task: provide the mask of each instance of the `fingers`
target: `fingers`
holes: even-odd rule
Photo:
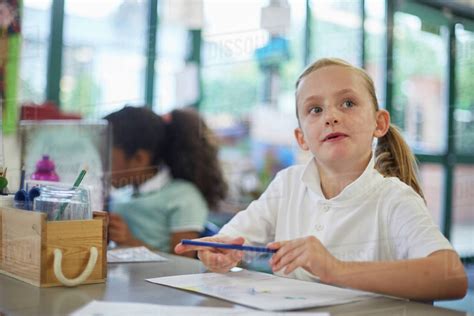
[[[109,238],[114,241],[120,243],[124,242],[127,240],[128,232],[128,226],[121,216],[120,215],[111,213],[110,215],[109,213],[109,225],[108,230]]]
[[[299,242],[288,242],[278,250],[278,252],[271,258],[270,262],[272,269],[274,272],[278,271],[282,269],[299,258],[305,255],[306,248],[303,243]],[[284,274],[289,273],[288,271]]]
[[[116,227],[120,225],[120,224],[124,222],[123,218],[120,215],[111,213],[109,215],[109,227]]]
[[[319,271],[312,271],[316,268],[312,265],[315,263],[321,264],[322,259],[327,251],[317,238],[313,236],[305,237],[287,241],[274,242],[267,245],[267,247],[278,250],[275,255],[271,258],[270,262],[273,272],[284,269],[283,273],[286,274],[293,272],[296,268],[300,267],[314,274],[315,274]]]
[[[271,243],[267,245],[270,248],[274,249],[278,249],[278,251],[273,255],[271,259],[271,263],[274,265],[278,263],[281,259],[283,257],[290,251],[293,249],[298,247],[304,244],[301,239],[297,239],[295,240],[287,241],[283,241]]]
[[[176,254],[181,254],[190,251],[198,251],[198,257],[203,263],[207,267],[212,271],[220,273],[226,272],[237,265],[239,261],[243,259],[243,252],[241,251],[201,246],[189,245],[184,245],[180,242],[174,249]],[[220,235],[222,236],[215,236],[197,239],[193,240],[200,241],[212,242],[242,245],[246,240],[242,237],[230,237]]]
[[[242,251],[233,251],[226,253],[214,253],[210,251],[198,251],[198,258],[203,262],[205,266],[209,268],[211,271],[221,273],[228,272],[231,268],[235,267],[242,258]]]
[[[297,268],[301,267],[307,270],[306,264],[308,255],[303,247],[299,247],[291,252],[281,260],[277,267],[276,266],[275,271],[278,271],[284,269],[283,273],[288,274],[292,272]]]
[[[231,244],[240,245],[244,244],[245,240],[243,237],[239,237],[233,238],[225,236],[222,238],[222,242]]]

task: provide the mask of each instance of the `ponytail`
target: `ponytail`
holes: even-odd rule
[[[417,167],[416,160],[408,145],[404,140],[398,128],[391,123],[389,129],[385,136],[378,139],[377,145],[375,151],[375,167],[384,177],[396,177],[406,184],[410,186],[424,199],[423,193],[417,177]]]
[[[214,208],[220,200],[224,199],[227,193],[227,185],[224,179],[218,159],[218,149],[216,139],[214,135],[196,111],[191,109],[179,109],[171,112],[171,116],[166,125],[166,133],[167,137],[164,154],[164,162],[170,169],[173,178],[183,179],[193,183],[202,194],[210,208]]]

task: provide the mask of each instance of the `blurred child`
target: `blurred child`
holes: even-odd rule
[[[299,124],[294,134],[301,149],[311,152],[313,158],[305,165],[293,166],[278,173],[263,195],[245,210],[237,214],[215,237],[203,238],[203,240],[238,244],[265,244],[276,251],[269,263],[275,273],[304,280],[316,280],[341,286],[418,300],[431,300],[461,298],[466,294],[467,279],[458,255],[430,217],[416,175],[416,163],[413,155],[397,129],[390,124],[389,113],[378,106],[373,83],[365,71],[338,59],[322,59],[307,67],[296,83],[296,112]],[[198,249],[198,256],[212,271],[225,272],[236,265],[242,257],[241,251],[179,245],[174,249],[178,253]],[[378,139],[376,147],[373,151],[374,138]]]
[[[113,135],[112,168],[112,185],[117,188],[131,187],[132,191],[125,189],[114,193],[110,206],[109,238],[121,246],[134,246],[143,245],[169,253],[182,238],[197,238],[204,228],[209,208],[214,208],[219,201],[225,197],[227,187],[223,179],[217,155],[217,144],[211,132],[196,112],[190,109],[175,110],[162,118],[146,107],[126,107],[105,117],[112,125]]]

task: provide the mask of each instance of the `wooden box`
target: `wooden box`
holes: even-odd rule
[[[70,280],[82,278],[81,284],[98,283],[105,282],[107,270],[106,252],[107,236],[106,215],[102,212],[94,212],[94,218],[90,220],[46,221],[46,214],[38,212],[28,211],[5,207],[0,207],[0,273],[4,274],[40,287],[48,287],[66,285],[72,286],[74,284],[61,283],[58,279],[53,268],[55,262],[55,256],[62,258],[59,265],[64,277]],[[97,258],[96,263],[92,263],[93,257]],[[82,273],[86,269],[90,274]],[[92,251],[93,246],[97,251]]]

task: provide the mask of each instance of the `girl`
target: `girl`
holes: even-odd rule
[[[259,199],[251,204],[247,210],[239,213],[214,237],[204,240],[238,244],[266,244],[277,251],[269,261],[274,273],[304,280],[320,280],[327,283],[417,300],[430,300],[459,298],[465,296],[467,285],[466,276],[458,256],[433,222],[428,212],[416,176],[416,165],[413,155],[396,128],[391,125],[388,112],[378,107],[373,82],[364,71],[338,59],[322,59],[309,66],[296,82],[296,109],[299,125],[295,130],[295,138],[302,149],[311,152],[313,158],[304,166],[294,166],[280,172]],[[202,247],[178,245],[174,250],[178,253],[198,249],[198,256],[212,271],[225,272],[235,266],[242,257],[242,252]],[[371,147],[374,137],[378,139],[374,154]]]
[[[213,208],[225,196],[227,188],[218,162],[216,142],[208,128],[196,112],[190,109],[175,110],[163,118],[146,108],[128,106],[105,117],[112,124],[113,136],[112,167],[112,185],[118,188],[129,186],[133,188],[133,192],[126,193],[126,189],[115,193],[110,205],[109,237],[119,245],[128,246],[143,245],[166,252],[171,251],[182,238],[197,238],[204,227],[209,208]]]

